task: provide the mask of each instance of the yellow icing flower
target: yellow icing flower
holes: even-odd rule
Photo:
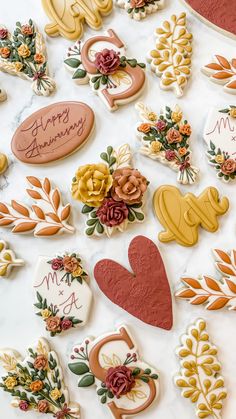
[[[156,114],[153,112],[149,112],[148,115],[148,120],[152,121],[156,121],[158,117],[157,114]]]
[[[7,377],[5,381],[4,382],[4,383],[7,388],[7,389],[11,390],[15,389],[13,388],[16,387],[18,383],[17,382],[17,378],[13,376],[8,376],[10,377]]]
[[[72,183],[72,197],[76,200],[78,200],[91,207],[99,207],[102,203],[104,199],[107,195],[112,186],[113,180],[112,176],[107,165],[102,163],[98,164],[88,164],[79,168],[76,173]]]
[[[215,156],[215,161],[220,164],[222,164],[224,161],[224,156],[220,154],[219,154]]]
[[[234,107],[230,109],[230,116],[234,118],[236,118],[236,107]]]
[[[62,395],[61,391],[57,388],[53,389],[50,393],[51,398],[56,401],[57,400],[62,396]]]
[[[28,46],[24,44],[23,44],[17,49],[19,56],[20,56],[24,58],[26,58],[30,56],[31,54],[31,52]]]
[[[78,277],[81,276],[82,272],[83,274],[83,270],[81,266],[79,266],[76,270],[72,272],[72,276],[74,277]]]
[[[0,175],[4,173],[8,167],[8,160],[6,155],[2,153],[0,153]]]
[[[150,148],[152,153],[156,153],[160,152],[162,146],[161,142],[157,141],[153,141],[151,144]]]
[[[171,114],[171,118],[173,122],[177,123],[181,121],[183,116],[183,115],[179,107],[177,107]]]
[[[15,62],[14,65],[16,71],[19,72],[22,70],[23,66],[24,65],[20,62]]]
[[[50,317],[52,313],[51,312],[49,309],[43,309],[42,311],[41,309],[41,314],[43,319],[46,319]]]

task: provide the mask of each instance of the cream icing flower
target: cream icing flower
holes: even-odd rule
[[[41,309],[41,314],[43,319],[46,319],[50,317],[52,313],[51,312],[49,309],[43,309],[42,311]]]
[[[31,54],[31,52],[28,46],[24,44],[23,44],[17,49],[19,56],[20,56],[24,58],[26,58],[30,56]]]
[[[13,376],[9,376],[9,378],[8,376],[4,382],[5,385],[8,390],[12,390],[17,386],[18,382],[17,383],[17,378]]]
[[[173,122],[177,123],[181,121],[183,116],[182,112],[179,107],[180,106],[176,106],[171,114],[171,118]]]
[[[162,147],[162,146],[161,142],[157,141],[153,141],[150,146],[150,149],[152,153],[156,153],[160,152],[160,151]]]
[[[219,154],[215,156],[215,161],[220,164],[222,164],[224,161],[224,156],[220,154]]]
[[[18,72],[20,72],[22,70],[23,66],[23,64],[22,63],[17,61],[17,62],[14,63],[15,70]]]
[[[232,107],[230,110],[230,116],[234,118],[236,118],[236,107]]]
[[[53,389],[50,393],[51,398],[56,401],[57,400],[62,396],[62,395],[61,391],[57,388]]]

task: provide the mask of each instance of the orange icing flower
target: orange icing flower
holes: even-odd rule
[[[39,380],[35,380],[37,381],[33,381],[30,385],[30,390],[33,392],[38,392],[42,390],[43,388],[43,382]]]
[[[0,53],[1,57],[6,59],[7,58],[10,56],[11,52],[11,50],[7,47],[4,47],[0,48]]]
[[[34,56],[34,60],[36,64],[40,64],[44,63],[45,59],[44,55],[39,53],[36,53]]]
[[[179,132],[184,135],[190,136],[192,131],[191,128],[192,127],[188,124],[185,124],[179,127]]]
[[[26,58],[30,56],[31,54],[31,52],[28,46],[24,44],[23,44],[18,48],[17,52],[18,51],[19,56],[23,57],[21,58]]]
[[[182,156],[186,155],[187,151],[188,150],[184,147],[180,147],[178,150],[179,155]]]
[[[33,35],[33,29],[30,25],[26,24],[25,26],[24,24],[21,28],[21,33],[24,35],[28,36]]]
[[[151,124],[147,123],[143,123],[138,127],[138,131],[143,132],[141,133],[146,133],[150,132],[151,126]]]

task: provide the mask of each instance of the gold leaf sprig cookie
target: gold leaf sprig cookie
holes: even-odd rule
[[[190,326],[186,334],[181,337],[181,345],[177,350],[177,355],[180,359],[181,368],[179,373],[175,378],[175,385],[181,389],[181,393],[184,398],[188,398],[192,403],[196,403],[196,416],[201,419],[209,417],[216,419],[220,419],[223,405],[223,401],[227,396],[227,391],[224,386],[224,378],[220,375],[221,369],[221,365],[218,360],[217,355],[218,349],[209,340],[209,336],[206,330],[206,323],[203,319],[199,319],[194,324]]]
[[[169,21],[164,21],[162,27],[156,29],[155,34],[157,38],[155,49],[149,52],[147,60],[151,65],[151,69],[157,76],[161,78],[160,87],[165,90],[174,90],[177,97],[181,97],[185,86],[191,74],[192,34],[187,30],[186,23],[186,14],[182,12],[179,16],[173,15]]]

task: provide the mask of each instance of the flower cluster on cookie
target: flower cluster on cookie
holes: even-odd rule
[[[124,231],[127,227],[128,223],[137,222],[142,222],[145,217],[142,208],[144,204],[144,195],[147,189],[149,183],[145,177],[137,170],[131,167],[130,163],[131,157],[130,147],[127,144],[120,147],[117,153],[110,145],[107,149],[107,152],[101,154],[101,159],[106,163],[90,164],[83,166],[78,169],[72,182],[72,194],[73,198],[84,203],[82,210],[83,213],[88,215],[86,234],[90,236],[95,234],[100,235],[104,233],[110,236],[115,230]]]
[[[236,160],[230,156],[228,152],[225,151],[220,148],[215,146],[214,142],[210,141],[210,148],[207,152],[209,159],[209,163],[213,165],[217,172],[217,176],[227,182],[231,180],[235,179],[236,173]],[[229,106],[229,108],[224,109],[219,111],[219,112],[227,114],[232,118],[236,118],[236,106]]]
[[[138,135],[142,142],[141,153],[155,160],[159,160],[160,162],[168,165],[173,169],[178,172],[178,181],[183,184],[194,183],[199,170],[191,165],[191,152],[189,148],[189,141],[192,131],[191,127],[187,120],[183,120],[183,115],[177,104],[173,110],[170,107],[166,107],[164,112],[158,115],[141,103],[136,106],[140,113],[143,122],[138,124],[137,129]]]
[[[29,79],[33,81],[33,89],[36,94],[48,96],[55,88],[55,82],[47,76],[47,60],[45,54],[45,46],[41,34],[39,34],[31,18],[28,23],[23,25],[19,22],[16,23],[16,27],[12,37],[7,28],[0,26],[0,70]]]
[[[68,404],[68,393],[62,382],[61,371],[56,354],[52,352],[47,351],[47,347],[44,344],[44,340],[40,340],[37,350],[28,349],[29,355],[27,362],[21,363],[20,360],[12,356],[5,354],[3,361],[10,363],[6,368],[9,372],[2,379],[0,386],[3,390],[11,394],[13,397],[12,405],[24,412],[33,411],[40,413],[52,414],[57,419],[71,419],[79,416],[74,416],[73,411]]]
[[[62,256],[59,255],[47,262],[50,264],[53,271],[57,271],[64,272],[64,276],[60,280],[64,280],[65,277],[65,282],[69,285],[73,280],[77,280],[81,285],[83,281],[88,275],[83,268],[82,264],[81,263],[81,258],[75,253],[69,254],[71,255],[65,254]]]
[[[159,0],[128,0],[127,5],[127,12],[135,18],[135,14],[138,14],[143,13],[144,15],[154,9],[154,11],[158,9],[160,4],[163,2]]]
[[[158,380],[158,375],[149,368],[143,370],[137,365],[138,358],[136,353],[128,353],[125,360],[122,362],[116,354],[113,354],[113,360],[115,360],[115,364],[111,366],[112,361],[110,358],[103,354],[103,359],[107,361],[109,364],[106,369],[106,376],[104,381],[101,382],[96,394],[100,397],[101,404],[106,404],[110,400],[115,398],[118,399],[125,396],[130,400],[134,401],[138,398],[145,398],[145,394],[141,394],[141,390],[136,390],[141,387],[140,382],[148,383],[151,380]],[[89,361],[89,350],[90,340],[86,339],[83,347],[75,347],[71,356],[73,363],[69,364],[69,369],[75,374],[81,376],[77,386],[81,387],[87,387],[92,386],[95,382],[96,378],[90,368]]]

